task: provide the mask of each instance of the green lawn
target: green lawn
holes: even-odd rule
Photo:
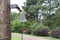
[[[52,40],[60,40],[60,39],[49,37],[47,37],[47,39]]]
[[[51,37],[41,37],[49,40],[60,40],[60,39],[55,38]]]
[[[17,36],[12,35],[12,36],[11,40],[20,40],[22,39],[15,37]]]
[[[60,39],[55,38],[51,37],[49,37],[37,36],[38,37],[43,38],[49,40],[60,40]],[[21,39],[14,36],[16,34],[20,34],[18,33],[12,33],[12,40],[21,40]],[[31,35],[29,36],[33,36],[35,35]],[[24,34],[27,35],[29,34]]]
[[[38,36],[36,37],[44,38],[50,40],[60,40],[60,39],[51,37],[47,36]],[[34,35],[29,35],[32,36],[36,36]],[[27,33],[26,35],[28,35]]]

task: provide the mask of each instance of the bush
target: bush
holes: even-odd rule
[[[48,36],[49,35],[47,31],[45,29],[42,29],[38,30],[34,33],[37,33],[34,35],[41,36]]]
[[[44,26],[44,25],[37,22],[35,22],[31,27],[32,34],[35,34],[36,31],[42,29],[44,29],[48,31],[51,30],[46,26]]]
[[[25,29],[23,28],[19,28],[17,32],[22,33],[23,33]]]
[[[12,30],[11,28],[12,32],[18,32],[22,30],[21,28],[23,28],[24,30],[25,26],[23,23],[19,23],[18,20],[19,19],[16,19],[12,21],[11,24],[12,28],[11,26]]]
[[[14,19],[11,23],[12,28],[11,26],[12,29],[11,30],[13,31],[11,32],[16,32],[20,26],[17,19],[15,21]]]
[[[28,34],[31,34],[31,30],[28,30],[24,33]]]
[[[31,34],[31,30],[28,30],[21,28],[17,31],[20,33],[29,34]]]
[[[56,29],[51,32],[51,36],[56,38],[60,38],[60,29]]]

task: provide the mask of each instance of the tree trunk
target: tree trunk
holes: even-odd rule
[[[10,0],[0,0],[0,40],[11,40],[11,36],[10,23]]]

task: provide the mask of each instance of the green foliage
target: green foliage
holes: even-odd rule
[[[55,15],[50,18],[50,23],[51,25],[50,24],[51,28],[52,29],[60,28],[60,10],[58,10]],[[45,21],[45,25],[49,22]]]
[[[24,31],[25,27],[26,28],[24,23],[19,23],[18,19],[17,19],[15,20],[14,20],[11,22],[12,26],[12,32],[19,32],[22,27]]]
[[[23,28],[23,30],[25,26],[24,23],[20,23],[18,19],[18,14],[14,12],[12,13],[11,14],[11,25],[12,27],[11,28],[12,32],[18,32],[19,29]]]
[[[38,9],[39,11],[40,8],[40,4],[38,4],[38,0],[27,0],[24,6],[23,7],[23,8],[26,12],[27,19],[34,19],[36,15],[37,18]]]
[[[30,5],[28,6],[32,5],[36,5],[37,1],[38,0],[27,0],[26,3],[26,5]]]
[[[18,14],[16,12],[12,12],[11,15],[11,21],[16,20],[14,19],[18,18]]]
[[[29,30],[30,30],[31,27],[29,26],[32,25],[32,22],[28,21],[23,24],[25,24],[25,28]]]
[[[15,21],[14,19],[11,23],[12,25],[11,29],[12,27],[12,32],[13,32],[17,31],[20,26],[17,19]]]
[[[43,21],[44,23],[43,23],[44,25],[48,26],[48,18],[49,16],[47,12],[48,12],[48,9],[49,11],[52,11],[55,7],[58,7],[58,5],[59,4],[57,0],[54,0],[56,4],[56,6],[55,7],[50,7],[50,5],[48,6],[48,8],[46,6],[41,7],[43,2],[47,0],[26,0],[26,2],[25,5],[23,6],[23,8],[26,11],[26,17],[27,17],[27,19],[31,19],[32,20],[32,19],[35,20],[35,17],[37,21],[37,16],[38,16],[38,10],[42,8],[43,11],[42,11],[42,14],[44,17],[47,18],[46,20],[44,19],[44,21]],[[60,20],[60,18],[59,15],[57,15],[57,13],[60,13],[60,12],[57,12],[60,11],[60,10],[59,10],[56,12],[56,15],[50,15],[50,23],[51,25],[50,24],[51,28],[50,29],[55,26],[60,26],[59,24],[60,24],[59,20]],[[50,0],[49,1],[50,1]],[[57,15],[57,16],[56,15]]]
[[[18,18],[18,14],[13,12],[12,14],[11,12],[11,25],[12,27],[11,28],[12,32],[18,32],[22,30],[20,29],[22,29],[28,32],[31,28],[30,25],[33,23],[29,21],[22,23],[24,22],[19,22]]]
[[[11,25],[12,27],[11,28],[12,32],[18,31],[17,30],[19,27],[18,18],[18,14],[16,12],[12,12],[11,15]]]
[[[35,32],[40,29],[44,29],[48,31],[50,31],[50,29],[48,27],[41,24],[37,22],[36,22],[31,26],[32,32]]]
[[[18,14],[14,12],[14,13],[11,13],[11,24],[12,24],[12,32],[18,32],[18,30],[20,30],[21,28],[23,28],[25,32],[26,31],[27,33],[31,31],[33,33],[36,32],[37,30],[44,29],[48,31],[50,31],[50,29],[52,30],[52,29],[55,29],[55,28],[60,28],[60,9],[58,10],[57,11],[55,15],[48,15],[47,11],[48,12],[48,9],[49,11],[52,11],[53,8],[50,8],[50,5],[48,6],[48,8],[45,5],[44,7],[41,7],[43,2],[43,1],[45,1],[45,0],[26,0],[26,2],[25,5],[23,6],[24,12],[26,14],[26,17],[28,20],[27,22],[24,22],[24,23],[19,23],[19,21],[18,21]],[[44,19],[42,20],[44,22],[41,24],[39,22],[34,22],[36,17],[36,20],[38,20],[37,16],[38,17],[38,10],[42,8],[43,11],[42,11],[42,14],[44,16]],[[48,27],[48,22],[50,21],[49,25],[50,24],[50,27]],[[51,19],[49,20],[49,18]],[[58,7],[56,6],[56,7]],[[57,1],[56,2],[57,2]],[[48,8],[49,8],[49,9]],[[50,16],[50,17],[49,16]],[[51,27],[51,28],[50,28]]]

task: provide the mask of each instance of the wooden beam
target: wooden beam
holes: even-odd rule
[[[15,9],[16,8],[20,11],[22,11],[17,4],[11,4],[10,7],[11,9]]]
[[[0,40],[11,40],[11,33],[10,20],[10,0],[0,0]]]

